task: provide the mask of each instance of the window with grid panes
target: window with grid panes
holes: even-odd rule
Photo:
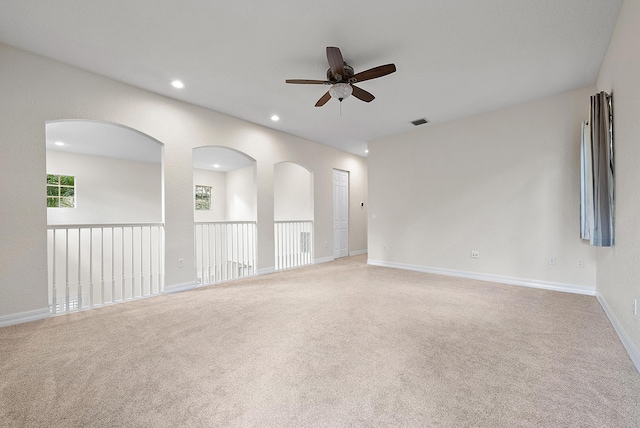
[[[47,176],[47,208],[75,208],[75,180],[74,176],[49,174]]]
[[[195,185],[195,210],[211,210],[211,187],[209,186]]]

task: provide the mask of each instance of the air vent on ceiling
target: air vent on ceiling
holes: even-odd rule
[[[429,123],[429,121],[425,118],[420,118],[422,119],[418,119],[410,122],[415,126],[417,126]]]

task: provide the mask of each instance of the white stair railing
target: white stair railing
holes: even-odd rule
[[[197,285],[206,285],[243,277],[256,275],[257,227],[257,222],[197,222],[194,227],[195,239],[195,257]]]
[[[138,223],[128,224],[49,225],[47,236],[48,240],[49,296],[50,311],[54,314],[64,313],[160,294],[163,290],[164,228],[163,223]]]
[[[274,222],[275,262],[275,270],[287,269],[312,264],[313,262],[313,221],[307,220],[301,221],[278,221]]]

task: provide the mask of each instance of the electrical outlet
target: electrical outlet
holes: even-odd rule
[[[556,265],[556,258],[554,257],[550,257],[549,260],[549,265],[554,266]]]
[[[479,255],[479,251],[477,250],[471,250],[471,256],[472,258],[476,258],[476,259],[480,257]]]
[[[180,268],[184,267],[184,259],[180,258],[179,260],[178,258],[178,267]]]
[[[633,308],[633,313],[634,315],[638,315],[637,308],[637,299],[634,299],[633,301],[633,305],[632,310]]]
[[[582,259],[578,259],[577,262],[577,267],[579,268],[583,268],[584,266],[584,261]]]

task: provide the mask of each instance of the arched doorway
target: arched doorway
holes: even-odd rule
[[[163,293],[164,230],[164,201],[162,161],[163,145],[152,137],[130,128],[107,122],[79,120],[46,122],[46,149],[49,294],[50,309],[53,314],[96,307]]]
[[[256,256],[257,244],[257,204],[256,163],[254,159],[243,153],[227,147],[215,146],[206,146],[193,149],[192,157],[193,167],[193,198],[196,270],[197,285],[205,285],[257,274]]]
[[[281,270],[301,266],[313,263],[314,210],[313,197],[313,175],[310,170],[296,163],[287,161],[274,164],[274,232],[275,254],[275,270]]]

